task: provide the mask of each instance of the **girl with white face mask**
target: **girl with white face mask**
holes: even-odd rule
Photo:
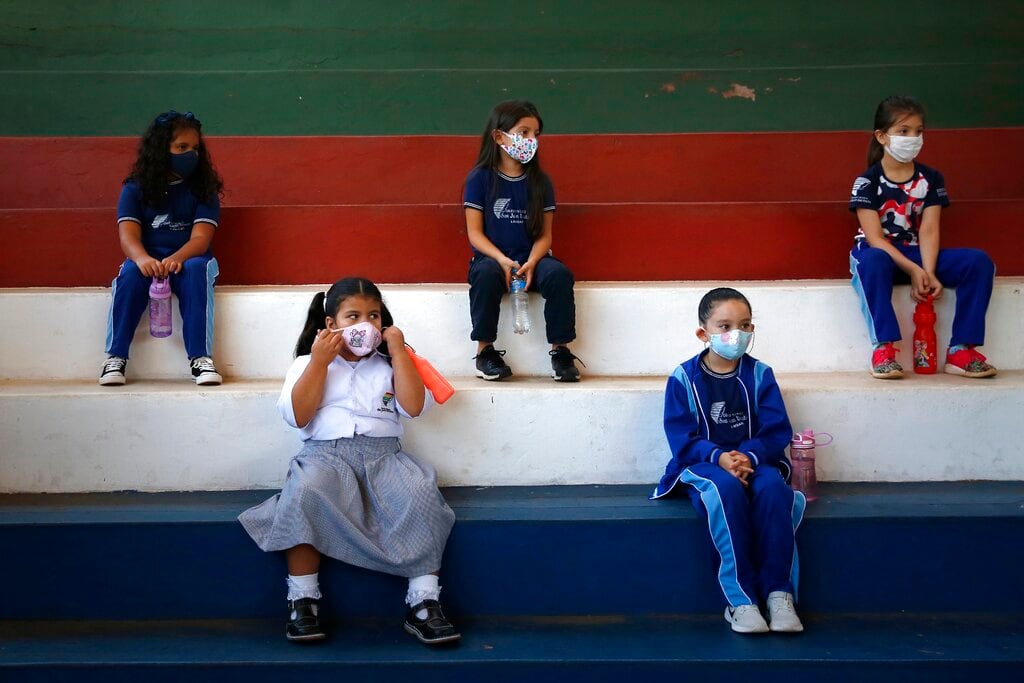
[[[685,492],[699,513],[706,517],[719,562],[715,569],[726,606],[725,619],[738,633],[800,632],[803,628],[795,609],[797,566],[795,531],[800,522],[806,501],[803,494],[789,488],[791,467],[784,451],[793,434],[783,400],[771,368],[748,355],[754,329],[750,304],[740,292],[730,288],[717,288],[705,294],[697,310],[700,326],[695,334],[708,348],[678,366],[666,384],[664,426],[671,456],[652,499]],[[767,607],[767,623],[759,607]]]
[[[438,574],[454,514],[438,490],[434,468],[402,451],[398,438],[404,433],[398,417],[416,418],[434,402],[409,356],[402,331],[396,327],[376,285],[362,278],[344,278],[313,298],[277,406],[286,423],[298,429],[305,445],[291,463],[282,492],[239,515],[241,523],[262,551],[284,551],[288,568],[288,616],[285,636],[291,641],[311,641],[325,638],[319,619],[320,601],[318,574],[322,555],[364,568],[409,578],[405,630],[427,645],[457,641],[461,635],[447,619],[440,606]]]
[[[940,298],[945,287],[957,288],[956,309],[944,372],[972,378],[995,376],[997,372],[975,348],[984,344],[985,317],[993,285],[995,266],[987,254],[979,249],[940,249],[940,213],[949,202],[942,174],[915,160],[923,148],[925,112],[922,104],[909,96],[891,96],[878,104],[868,155],[868,169],[855,179],[848,207],[857,214],[859,229],[850,258],[852,283],[860,298],[874,348],[871,363],[871,375],[883,379],[901,379],[904,372],[896,357],[901,334],[892,303],[893,284],[910,282],[910,296],[917,302]]]

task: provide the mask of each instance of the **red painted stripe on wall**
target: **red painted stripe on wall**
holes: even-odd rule
[[[578,280],[720,280],[830,278],[848,277],[848,255],[854,232],[854,220],[841,203],[712,203],[708,204],[568,205],[557,210],[554,252],[572,268]],[[324,283],[347,273],[359,273],[381,282],[465,282],[469,253],[460,205],[440,206],[255,207],[226,209],[213,247],[221,263],[221,284],[247,285]],[[53,286],[108,285],[122,259],[117,243],[113,212],[107,209],[65,210],[0,210],[0,287]],[[1018,228],[1024,221],[1024,200],[961,202],[943,212],[943,246],[978,246],[993,255],[1001,275],[1024,276],[1024,253]]]
[[[864,168],[868,134],[864,132],[763,133],[542,136],[540,155],[555,184],[558,201],[565,203],[700,201],[841,201],[847,197],[854,178]],[[477,155],[478,138],[462,136],[409,136],[401,137],[213,137],[207,142],[228,189],[225,206],[458,203],[461,199],[462,184]],[[0,208],[115,208],[120,186],[134,158],[134,138],[0,138]],[[1024,128],[928,131],[921,161],[943,171],[953,200],[1024,199]]]

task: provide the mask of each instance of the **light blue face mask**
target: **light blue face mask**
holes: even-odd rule
[[[750,332],[735,329],[725,333],[710,335],[710,347],[713,352],[725,359],[731,361],[737,360],[748,350],[753,334]]]

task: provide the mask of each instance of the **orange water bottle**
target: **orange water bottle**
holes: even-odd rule
[[[936,316],[933,304],[933,298],[930,294],[926,300],[917,303],[913,319],[916,327],[913,337],[913,368],[915,373],[922,374],[935,374],[937,370],[937,341],[934,327],[936,320]]]
[[[455,389],[447,379],[436,370],[429,361],[415,353],[412,347],[406,345],[407,352],[412,360],[415,368],[423,381],[425,388],[429,390],[438,404],[443,404],[455,394]]]

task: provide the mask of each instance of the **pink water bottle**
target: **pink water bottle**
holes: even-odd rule
[[[815,465],[815,448],[818,444],[823,446],[832,442],[832,435],[825,433],[816,434],[810,429],[806,429],[793,435],[790,447],[790,457],[793,469],[791,480],[793,489],[803,492],[809,502],[817,499],[817,485]],[[821,442],[817,441],[822,436],[827,436],[829,441]]]
[[[172,332],[171,301],[171,291],[169,279],[153,277],[149,290],[150,299],[149,308],[150,332],[153,337],[162,338],[170,336]]]

